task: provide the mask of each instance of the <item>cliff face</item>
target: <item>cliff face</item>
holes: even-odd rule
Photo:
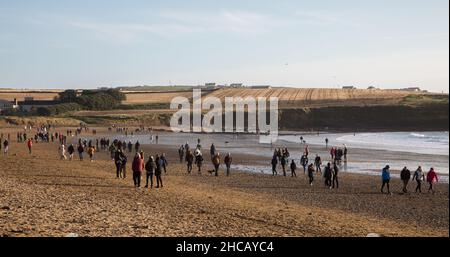
[[[341,130],[345,131],[398,130],[449,130],[449,108],[448,103],[445,104],[431,104],[418,107],[397,105],[393,106],[370,106],[362,107],[348,106],[332,107],[312,108],[290,109],[280,110],[279,130]]]
[[[432,104],[420,106],[393,105],[389,106],[342,106],[310,108],[297,108],[283,109],[279,110],[279,130],[292,131],[341,131],[345,132],[364,131],[449,131],[449,106],[446,102],[445,104]],[[154,110],[142,115],[126,115],[122,117],[117,116],[99,115],[92,115],[77,116],[75,117],[89,124],[106,125],[113,123],[129,126],[136,126],[140,125],[149,126],[170,126],[171,113],[163,113],[158,110]],[[247,115],[245,115],[245,124],[247,124]]]

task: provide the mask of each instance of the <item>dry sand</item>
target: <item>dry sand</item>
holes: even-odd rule
[[[0,156],[0,236],[64,236],[71,232],[83,236],[365,236],[370,233],[377,233],[387,236],[448,236],[449,215],[448,210],[448,185],[438,185],[437,194],[406,194],[380,195],[379,190],[379,178],[364,175],[342,174],[340,178],[341,188],[336,190],[325,189],[321,179],[317,178],[315,186],[310,187],[302,171],[297,171],[298,178],[273,177],[266,175],[235,172],[229,177],[225,177],[222,169],[219,177],[211,176],[205,172],[201,175],[196,174],[186,175],[185,166],[177,161],[177,150],[152,145],[144,148],[149,153],[166,152],[170,163],[168,174],[163,176],[164,188],[160,189],[133,188],[129,161],[127,179],[115,179],[115,167],[106,152],[97,153],[95,162],[58,160],[57,143],[38,143],[34,145],[33,154],[29,155],[25,145],[12,142],[9,157]],[[391,191],[398,192],[400,188],[400,181],[393,179]],[[206,161],[205,170],[211,168],[210,162]]]

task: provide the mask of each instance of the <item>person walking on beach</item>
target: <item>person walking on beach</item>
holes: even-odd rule
[[[69,155],[69,159],[70,161],[73,160],[73,155],[75,151],[75,149],[73,145],[74,144],[70,144],[67,150]]]
[[[133,145],[130,140],[127,145],[128,149],[128,153],[129,151],[131,154]]]
[[[32,154],[32,148],[33,142],[31,138],[30,137],[27,141],[27,145],[29,152],[29,154]]]
[[[287,177],[286,176],[286,170],[287,160],[286,156],[282,155],[281,159],[280,163],[281,161],[281,164],[283,172],[283,176]]]
[[[122,157],[121,168],[120,172],[122,175],[123,179],[127,178],[126,177],[126,171],[127,157],[124,151],[125,151],[125,149],[120,152],[122,152],[122,156],[120,157]]]
[[[156,165],[155,173],[157,185],[156,188],[163,187],[162,177],[161,175],[162,171],[163,161],[157,154],[155,159]]]
[[[322,162],[321,158],[317,153],[314,161],[314,164],[316,168],[316,172],[318,172],[322,173],[321,168]]]
[[[330,151],[331,159],[333,161],[334,161],[336,153],[336,149],[333,147],[332,146]]]
[[[296,174],[297,165],[296,164],[293,158],[290,165],[291,173],[291,177],[297,177]]]
[[[405,166],[402,170],[400,174],[400,177],[403,183],[402,193],[407,193],[407,186],[411,177],[411,173],[409,169]]]
[[[329,139],[327,138],[325,138],[326,149],[328,149],[328,145]]]
[[[196,149],[195,152],[195,164],[197,165],[198,169],[198,173],[201,174],[201,170],[203,161],[205,159],[203,159],[201,151],[198,149]]]
[[[178,150],[179,157],[180,163],[182,163],[184,158],[184,148],[182,144]]]
[[[304,153],[305,153],[306,157],[308,157],[309,153],[309,145],[306,145]]]
[[[331,163],[327,163],[327,166],[325,167],[324,174],[325,182],[325,186],[330,188],[331,190],[332,186],[331,188],[332,184],[331,186],[332,180],[332,172],[333,172],[331,167]]]
[[[229,176],[230,175],[230,171],[232,160],[231,154],[229,153],[228,152],[224,159],[224,162],[226,166],[226,176]]]
[[[314,169],[313,164],[310,164],[308,167],[308,173],[309,183],[311,187],[313,185],[314,177]]]
[[[139,141],[136,141],[135,146],[135,152],[139,152],[140,148],[140,144]]]
[[[281,162],[282,154],[281,148],[278,148],[276,152],[276,154],[279,162],[280,160]]]
[[[88,149],[87,153],[88,153],[90,160],[92,163],[94,160],[95,148],[92,144]]]
[[[202,145],[201,147],[201,141],[199,137],[197,140],[197,143],[196,148],[201,149]]]
[[[303,154],[300,160],[300,164],[302,165],[304,172],[305,175],[306,171],[308,163],[308,158],[306,154]]]
[[[344,162],[347,162],[347,157],[348,149],[345,143],[344,146],[343,154],[344,158]]]
[[[216,155],[216,149],[214,143],[212,143],[210,147],[210,149],[211,161]]]
[[[144,163],[139,153],[136,153],[132,163],[133,177],[134,186],[136,187],[140,187],[141,177],[142,172],[144,167]]]
[[[80,161],[84,161],[83,160],[84,147],[82,143],[80,142],[77,149],[79,154],[79,157]]]
[[[434,184],[438,182],[438,178],[437,174],[434,169],[435,168],[430,168],[430,170],[427,175],[427,182],[429,183],[429,187],[428,192],[430,192],[431,191],[434,195],[435,191],[434,188]]]
[[[386,165],[385,168],[382,169],[382,180],[381,193],[384,193],[384,187],[387,186],[387,193],[390,194],[389,181],[390,183],[390,166],[388,165]]]
[[[417,185],[415,190],[416,194],[418,190],[420,194],[421,192],[422,194],[421,185],[422,181],[425,180],[425,176],[422,170],[422,168],[420,165],[417,170],[415,172],[412,179],[416,181]]]
[[[65,145],[63,144],[61,144],[59,148],[60,155],[60,159],[62,160],[64,159],[65,161],[67,157],[66,156],[65,151],[66,153],[65,149]]]
[[[167,160],[165,156],[165,153],[162,153],[161,157],[160,155],[160,159],[162,160],[162,166],[164,170],[165,175],[167,172],[167,168],[168,164]]]
[[[122,149],[119,147],[117,148],[113,145],[115,144],[111,144],[109,147],[109,149],[108,149],[110,154],[110,158],[113,160],[114,160],[116,151],[119,149]]]
[[[333,174],[332,183],[332,188],[335,188],[336,185],[336,188],[339,188],[339,184],[338,179],[339,168],[336,162],[335,162],[333,166],[333,172],[332,176]]]
[[[186,160],[187,168],[187,172],[189,175],[192,171],[192,168],[194,160],[194,156],[191,151],[192,150],[188,150],[186,153],[185,162]]]
[[[220,164],[220,156],[218,152],[216,152],[212,160],[212,161],[214,168],[215,176],[218,176],[218,172]]]
[[[121,178],[121,177],[125,178],[126,177],[122,176],[122,168],[123,162],[125,158],[124,153],[123,155],[122,149],[117,149],[117,151],[115,151],[114,160],[114,161],[116,168],[116,175],[117,179]]]
[[[3,143],[4,152],[4,156],[5,154],[7,157],[9,150],[9,143],[8,139],[5,139]]]
[[[148,188],[149,183],[148,183],[150,178],[150,187],[153,188],[153,176],[155,168],[155,164],[153,156],[150,156],[148,161],[147,162],[145,166],[146,172],[146,183],[145,188]]]
[[[277,175],[276,167],[278,163],[277,155],[274,155],[271,162],[272,168],[272,170],[273,176]]]

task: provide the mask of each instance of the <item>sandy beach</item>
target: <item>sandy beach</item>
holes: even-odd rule
[[[74,160],[59,160],[58,143],[35,143],[32,155],[28,154],[25,143],[18,144],[13,141],[8,156],[0,156],[0,236],[64,236],[70,233],[75,233],[80,236],[350,236],[363,237],[370,233],[376,233],[386,236],[449,236],[448,184],[438,184],[436,194],[401,194],[401,180],[394,178],[391,183],[392,196],[379,193],[380,177],[348,173],[342,173],[340,177],[340,188],[332,190],[325,188],[321,177],[317,176],[314,186],[310,187],[301,169],[297,170],[297,178],[232,171],[232,176],[226,177],[222,166],[217,178],[205,172],[212,167],[209,159],[205,161],[204,172],[200,175],[195,172],[189,175],[185,171],[186,167],[178,161],[177,148],[158,145],[147,145],[143,147],[146,155],[166,152],[169,162],[168,173],[163,175],[164,189],[134,188],[131,176],[131,165],[129,161],[127,179],[116,179],[114,165],[107,152],[98,152],[94,162]],[[265,160],[252,155],[233,156],[235,162],[259,163]],[[409,184],[409,190],[413,191],[415,182]],[[97,137],[106,136],[98,133]]]

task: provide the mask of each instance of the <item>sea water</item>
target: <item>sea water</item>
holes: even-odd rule
[[[380,150],[425,154],[442,155],[449,155],[449,132],[389,132],[367,133],[354,133],[350,134],[346,133],[338,134],[307,134],[302,136],[306,143],[318,145],[325,145],[325,139],[328,138],[330,147],[331,146],[343,147],[344,144],[351,148],[373,149]],[[300,143],[300,135],[288,135],[286,136],[280,136],[280,140]]]

